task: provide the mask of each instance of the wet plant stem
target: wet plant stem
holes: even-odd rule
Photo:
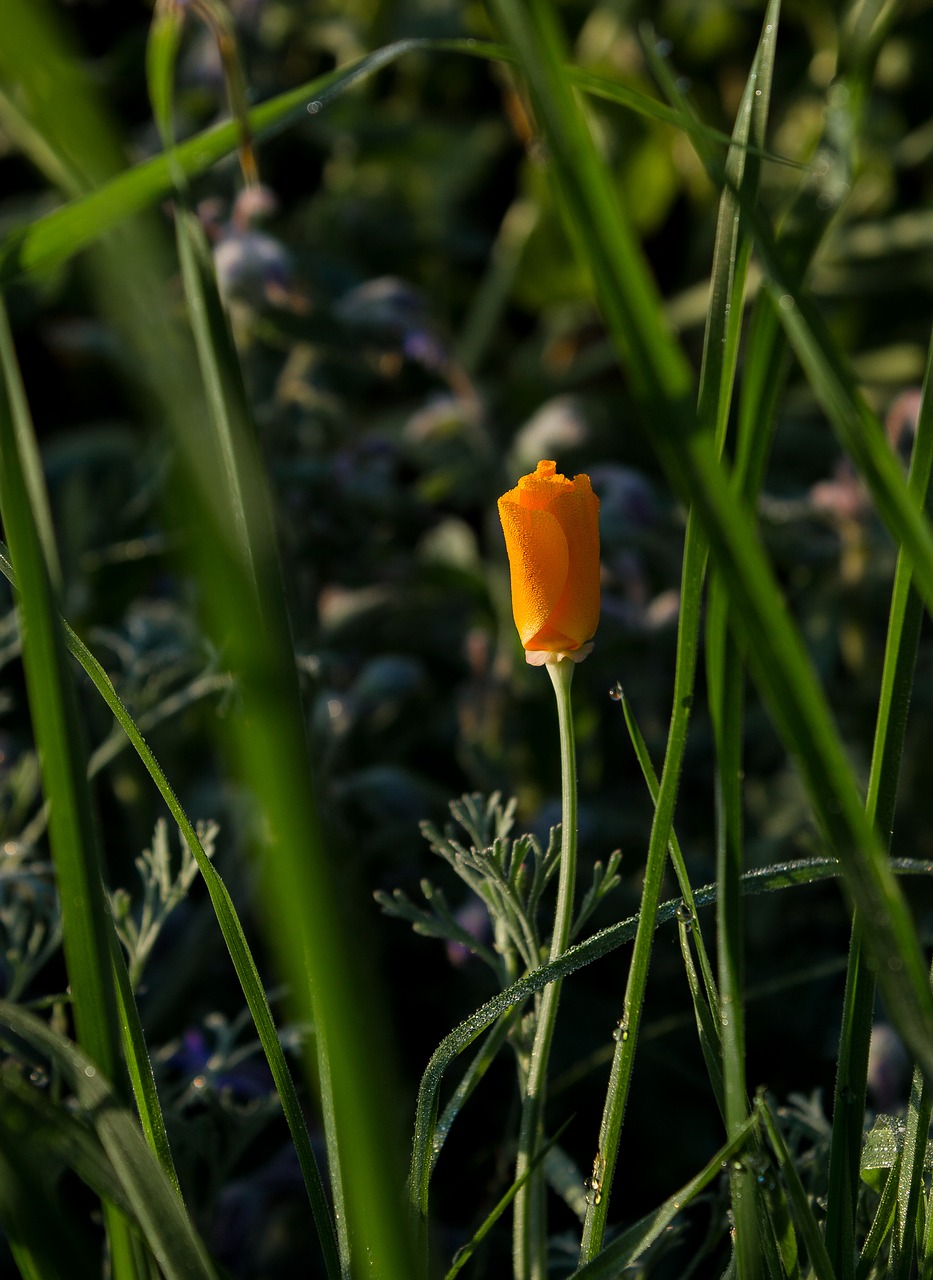
[[[575,750],[570,691],[574,665],[569,659],[546,664],[556,695],[561,749],[562,809],[561,853],[557,901],[549,957],[551,962],[560,957],[568,946],[573,915],[577,841],[577,796]],[[544,989],[538,1009],[523,1101],[516,1168],[516,1180],[522,1177],[533,1163],[544,1142],[544,1111],[549,1058],[562,982],[556,980]],[[544,1169],[540,1166],[534,1169],[516,1196],[514,1213],[513,1258],[515,1280],[545,1280],[547,1235]]]

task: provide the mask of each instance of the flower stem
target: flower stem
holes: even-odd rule
[[[545,663],[553,685],[557,702],[561,752],[562,808],[561,852],[557,901],[549,957],[552,962],[567,949],[573,916],[577,836],[577,798],[575,748],[570,691],[574,665],[570,660]],[[544,1113],[548,1064],[562,982],[556,980],[544,989],[538,1010],[523,1102],[516,1169],[516,1181],[529,1169],[544,1141]],[[547,1236],[544,1169],[539,1165],[516,1194],[513,1236],[513,1260],[515,1280],[545,1280]]]

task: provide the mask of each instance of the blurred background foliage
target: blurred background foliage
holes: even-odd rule
[[[194,193],[208,229],[272,479],[297,652],[333,858],[347,890],[360,902],[382,969],[410,1092],[438,1039],[493,990],[484,967],[381,916],[368,895],[432,877],[471,918],[461,890],[418,834],[419,819],[443,823],[448,799],[473,790],[517,796],[518,826],[544,837],[560,806],[557,737],[549,682],[524,664],[513,629],[495,498],[542,457],[590,474],[602,501],[603,613],[596,651],[575,676],[583,863],[622,849],[622,886],[601,909],[594,928],[637,908],[651,809],[611,688],[620,680],[658,763],[670,710],[684,516],[658,473],[550,193],[544,156],[511,69],[460,54],[413,52],[258,148],[262,189],[244,192],[234,158],[197,180]],[[26,386],[44,452],[64,570],[66,614],[111,674],[192,816],[219,824],[215,857],[248,922],[253,873],[239,851],[250,803],[232,790],[210,744],[213,719],[238,714],[223,659],[201,636],[170,505],[175,459],[145,433],[125,375],[134,360],[94,311],[82,261],[15,285],[8,300]],[[235,1275],[286,1275],[303,1242],[300,1177],[239,1009],[240,998],[198,883],[168,917],[141,981],[141,1010],[172,1098],[182,1173],[211,1240]],[[919,0],[896,7],[880,59],[850,192],[813,268],[812,285],[869,398],[907,453],[928,335],[933,268],[933,138],[928,67],[933,7]],[[894,551],[803,381],[790,366],[760,515],[768,544],[859,768],[868,760]],[[749,909],[749,1079],[784,1096],[830,1090],[848,926],[838,890],[831,884],[753,900]],[[653,95],[642,42],[655,42],[707,124],[729,132],[760,29],[761,6],[728,0],[561,5],[581,66]],[[686,349],[698,364],[718,198],[683,133],[603,101],[592,116]],[[720,1140],[672,929],[658,943],[626,1137],[639,1171],[622,1171],[633,1210],[647,1210],[693,1173]],[[483,6],[442,0],[238,0],[231,5],[250,97],[257,102],[403,36],[497,38]],[[44,824],[12,617],[0,627],[0,841],[5,990],[46,998],[62,988],[54,950],[58,917],[42,848]],[[833,86],[841,8],[827,0],[788,0],[782,18],[768,146],[793,164],[766,164],[762,200],[778,220],[809,166],[826,119],[846,129],[849,107]],[[585,1169],[598,1117],[626,962],[620,954],[575,977],[561,1009],[554,1111],[578,1116],[564,1143]],[[150,11],[144,3],[76,0],[63,4],[93,78],[123,127],[128,162],[158,151],[142,71]],[[438,1171],[438,1214],[456,1246],[510,1182],[499,1138],[515,1113],[508,1071],[496,1067],[477,1102],[487,1119],[453,1134]],[[112,881],[140,897],[136,857],[150,846],[161,807],[139,763],[113,739],[107,713],[88,690],[83,707],[99,754],[96,790]],[[746,749],[749,858],[755,866],[812,852],[816,838],[801,789],[763,712],[751,704]],[[893,849],[916,858],[933,857],[925,789],[933,722],[933,652],[921,646]],[[696,702],[676,824],[695,885],[714,879],[710,732],[701,695]],[[180,137],[204,128],[228,110],[216,43],[192,13],[182,51],[176,104]],[[47,211],[58,199],[18,150],[14,116],[0,109],[0,232]],[[673,1126],[664,1102],[675,1089],[692,1124]],[[914,897],[928,934],[931,905],[921,887]]]

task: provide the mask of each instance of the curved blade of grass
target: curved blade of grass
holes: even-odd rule
[[[505,1042],[516,1021],[516,1011],[512,1010],[498,1020],[464,1073],[435,1127],[432,1145],[431,1172],[432,1171],[452,1126],[462,1107],[480,1082]]]
[[[831,848],[839,858],[848,892],[862,911],[892,1019],[925,1067],[933,1071],[933,1004],[910,912],[865,813],[859,791],[824,696],[748,515],[737,505],[708,435],[697,429],[690,396],[691,377],[683,355],[662,323],[657,294],[571,89],[562,76],[563,44],[551,8],[538,0],[525,11],[510,0],[497,0],[495,7],[519,55],[533,95],[536,115],[548,145],[555,179],[572,226],[572,235],[590,267],[606,321],[618,346],[651,441],[675,490],[692,500],[730,594],[735,622],[742,629],[754,678],[764,696],[776,726],[800,769],[811,804]],[[916,526],[915,511],[904,522]]]
[[[162,154],[124,171],[79,200],[7,234],[0,244],[0,285],[26,273],[58,267],[128,217],[147,208],[172,193],[179,172],[192,179],[236,150],[239,134],[235,121],[212,127],[178,145],[171,157]],[[517,61],[507,47],[473,40],[405,39],[376,50],[348,66],[339,68],[253,108],[247,118],[254,140],[265,139],[305,118],[313,106],[313,115],[354,84],[411,52],[457,53],[497,61]],[[576,68],[568,68],[568,75],[585,91],[657,121],[686,129],[707,145],[729,145],[729,135],[690,122],[681,113],[652,97]],[[79,195],[83,185],[47,138],[20,111],[6,94],[0,92],[0,116],[28,155],[59,185],[66,180],[69,193]],[[164,81],[164,61],[171,51],[171,34],[166,30],[164,50],[160,40],[153,55],[152,73]],[[15,82],[15,60],[4,58],[0,47],[0,80]],[[782,164],[795,164],[779,155],[764,153],[763,157]],[[167,98],[161,82],[158,101],[162,117]],[[172,164],[179,166],[173,177]]]
[[[87,1120],[91,1123],[119,1181],[132,1215],[168,1280],[218,1280],[202,1241],[196,1234],[181,1199],[155,1159],[132,1115],[122,1106],[110,1082],[96,1064],[37,1017],[5,1001],[0,1001],[0,1028],[7,1028],[53,1062],[67,1079]]]
[[[76,633],[64,622],[65,643],[106,703],[152,778],[196,860],[272,1074],[297,1153],[328,1272],[334,1278],[341,1274],[330,1210],[296,1088],[281,1045],[262,980],[225,883],[204,850],[196,829],[179,801],[151,749],[117,693],[107,673]],[[15,584],[15,573],[0,543],[0,572]]]
[[[144,1132],[168,1177],[177,1185],[177,1180],[147,1048],[120,946],[108,910],[105,914],[104,926],[113,966],[116,1009],[123,1040],[123,1054]],[[5,309],[0,301],[0,366],[10,392],[12,414],[31,510],[37,514],[36,529],[47,563],[52,565],[54,576],[58,576],[58,560],[44,480],[35,433],[22,385]],[[40,815],[47,821],[51,806],[51,795],[47,797]],[[86,776],[92,775],[89,766]],[[80,743],[80,736],[73,741]]]
[[[409,1183],[413,1206],[420,1216],[427,1217],[434,1136],[436,1130],[439,1094],[445,1073],[453,1061],[495,1021],[558,978],[563,978],[611,953],[635,937],[640,916],[635,915],[602,930],[569,949],[559,960],[540,966],[488,1000],[446,1036],[432,1056],[420,1082],[412,1149]],[[837,859],[827,858],[785,863],[742,874],[743,893],[756,894],[806,885],[842,875]],[[933,862],[909,859],[892,859],[891,870],[898,875],[933,876]],[[655,916],[655,928],[677,920],[683,902],[679,896],[661,904]],[[706,885],[694,891],[694,902],[698,909],[716,902],[716,885]]]
[[[895,1230],[892,1252],[892,1264],[889,1268],[889,1280],[907,1280],[916,1273],[914,1269],[914,1253],[916,1241],[917,1217],[920,1198],[926,1194],[924,1170],[930,1136],[930,1126],[933,1115],[933,1096],[920,1071],[914,1068],[911,1090],[907,1111],[900,1175],[898,1182],[897,1209],[894,1226]]]
[[[877,1273],[874,1268],[882,1246],[893,1226],[897,1207],[897,1197],[902,1157],[902,1151],[898,1151],[887,1178],[855,1270],[856,1280],[866,1280]]]

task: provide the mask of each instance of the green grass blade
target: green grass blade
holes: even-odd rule
[[[597,1257],[572,1273],[572,1280],[614,1280],[628,1268],[634,1266],[645,1250],[667,1230],[682,1210],[713,1181],[722,1175],[723,1165],[738,1156],[746,1146],[758,1127],[758,1117],[752,1114],[734,1135],[710,1160],[703,1169],[660,1207],[620,1233]]]
[[[616,1042],[598,1145],[606,1170],[606,1194],[588,1207],[581,1248],[581,1260],[591,1259],[599,1252],[608,1212],[609,1192],[618,1153],[622,1124],[632,1072],[654,928],[651,915],[658,902],[667,846],[671,839],[673,811],[683,757],[696,668],[700,597],[706,560],[707,543],[691,513],[685,543],[673,709],[662,781],[650,838],[639,928],[626,987],[621,1025],[628,1032]],[[721,220],[707,334],[707,357],[700,394],[701,424],[713,438],[716,452],[722,445],[734,367],[729,352],[734,351],[741,309],[737,304],[744,284],[744,263],[735,264],[740,239],[734,211],[727,203]],[[734,176],[744,176],[745,149],[753,119],[758,122],[753,85],[746,93],[747,113],[740,113],[735,150],[730,157]],[[672,369],[677,362],[663,336],[658,332],[652,350],[658,366],[658,386],[649,390],[659,395],[663,387],[663,370],[670,356]],[[772,32],[766,32],[761,73],[766,82],[773,53]],[[556,34],[547,35],[547,18],[541,19],[542,38],[556,47]],[[605,220],[613,215],[606,196],[606,213],[597,225],[597,233],[603,232]],[[598,193],[599,168],[593,165],[590,184]],[[725,344],[727,356],[720,354]]]
[[[246,530],[237,529],[236,507],[212,433],[188,339],[177,328],[165,285],[174,268],[163,254],[156,224],[143,236],[130,224],[120,238],[107,237],[94,261],[102,306],[134,356],[144,402],[171,437],[179,460],[177,496],[189,529],[185,545],[193,559],[208,629],[237,677],[242,711],[228,723],[231,751],[261,811],[261,887],[269,936],[299,1020],[314,1019],[329,1053],[342,1156],[355,1171],[347,1206],[351,1237],[360,1257],[378,1257],[385,1277],[416,1276],[400,1175],[392,1167],[398,1148],[396,1103],[392,1099],[384,1047],[376,975],[366,965],[336,896],[332,869],[323,844],[303,713],[261,458],[247,427],[235,444],[249,462],[238,471],[245,479]],[[30,5],[45,17],[38,37],[25,44],[13,39],[17,26],[8,22],[3,45],[14,44],[20,78],[28,84],[42,84],[48,47],[60,43],[46,6]],[[58,95],[55,118],[73,148],[112,150],[104,140],[68,134],[73,102]],[[67,85],[68,92],[87,96],[87,85]],[[333,77],[343,83],[352,70]]]
[[[718,1020],[719,1004],[718,992],[715,979],[705,946],[697,914],[693,891],[677,836],[672,828],[670,836],[669,854],[687,912],[694,921],[692,933],[696,947],[708,1005]],[[620,701],[631,741],[653,802],[658,805],[659,786],[651,758],[633,711],[630,700],[624,695]]]
[[[710,439],[696,428],[689,395],[690,373],[661,321],[656,296],[593,142],[561,73],[562,47],[550,10],[539,4],[532,7],[533,23],[524,12],[509,31],[532,89],[537,116],[553,157],[553,176],[573,217],[574,239],[586,256],[608,324],[622,354],[646,429],[675,490],[692,500],[730,594],[735,619],[747,646],[751,670],[779,731],[801,771],[811,803],[830,848],[839,856],[850,897],[864,912],[867,931],[893,1022],[928,1069],[933,1069],[933,1002],[910,913],[865,813],[860,795],[826,702],[749,518],[737,506]],[[513,15],[510,0],[495,6],[507,27]],[[916,529],[916,511],[904,523]]]
[[[788,1151],[776,1120],[766,1099],[761,1098],[761,1115],[763,1124],[784,1181],[796,1229],[806,1248],[811,1268],[818,1280],[835,1280],[834,1272],[820,1231],[793,1160]]]
[[[63,944],[78,1038],[90,1058],[113,1080],[125,1082],[120,1031],[111,962],[112,929],[102,878],[102,862],[87,781],[83,734],[65,649],[51,575],[53,568],[45,559],[39,527],[34,519],[27,473],[35,458],[21,443],[31,432],[17,395],[18,373],[4,322],[0,354],[0,513],[17,570],[23,656],[31,718],[41,766],[44,795],[50,807],[49,833],[62,913]],[[105,1208],[114,1272],[118,1278],[133,1275],[130,1239],[123,1221]],[[39,481],[33,471],[31,486]]]
[[[895,1161],[890,1170],[871,1224],[860,1254],[855,1272],[856,1280],[868,1280],[872,1273],[882,1246],[893,1226],[896,1212],[897,1193],[899,1184],[902,1152],[898,1152]]]
[[[106,1076],[92,1061],[33,1015],[5,1001],[0,1001],[0,1028],[7,1028],[57,1065],[74,1091],[82,1112],[93,1127],[121,1185],[128,1208],[168,1280],[216,1280],[216,1274],[207,1253],[193,1227],[178,1193],[157,1163],[132,1115],[122,1106]]]
[[[870,1037],[874,1011],[875,978],[864,949],[859,922],[855,918],[850,945],[834,1099],[834,1117],[827,1202],[826,1243],[840,1280],[846,1280],[854,1274],[854,1230]],[[923,604],[914,587],[910,559],[903,551],[899,552],[891,601],[866,807],[866,811],[884,842],[889,843],[894,821],[897,787],[923,615]],[[933,460],[933,342],[931,338],[925,380],[907,487],[919,509],[927,507]]]
[[[439,1093],[448,1068],[492,1023],[558,978],[564,978],[609,954],[635,937],[639,918],[637,914],[604,929],[569,949],[560,960],[540,966],[491,998],[446,1036],[432,1055],[420,1082],[412,1147],[409,1184],[413,1207],[420,1217],[427,1217],[432,1160],[431,1156],[437,1120]],[[756,894],[788,889],[838,877],[842,873],[835,857],[785,863],[743,874],[743,893]],[[933,876],[933,865],[925,860],[893,859],[890,868],[898,875]],[[662,903],[655,916],[655,927],[677,921],[682,908],[681,896]],[[694,902],[698,909],[716,902],[716,885],[706,885],[694,890]]]
[[[916,1242],[917,1215],[921,1197],[925,1192],[924,1172],[930,1135],[930,1126],[933,1115],[933,1096],[920,1071],[915,1068],[907,1112],[894,1229],[893,1265],[889,1270],[891,1280],[908,1280],[914,1273],[914,1254]]]
[[[180,174],[193,179],[236,150],[240,134],[234,121],[211,128],[180,144],[171,155],[160,155],[126,170],[77,201],[9,233],[0,245],[0,285],[28,272],[59,266],[127,218],[171,194]],[[354,62],[253,108],[247,116],[251,135],[260,141],[319,111],[348,88],[412,52],[455,53],[498,61],[516,61],[505,46],[471,40],[406,39],[378,49]],[[729,145],[729,136],[691,122],[682,113],[647,95],[574,67],[567,73],[582,90],[651,119],[687,129],[700,145]],[[0,117],[26,154],[58,185],[77,197],[87,185],[68,167],[67,159],[0,89]],[[159,30],[148,70],[156,92],[157,118],[165,121],[169,90],[166,75],[174,37],[170,27]],[[15,60],[5,60],[0,48],[0,81],[15,81]],[[785,165],[793,162],[767,152],[762,157]],[[74,69],[65,67],[67,77]]]
[[[744,862],[744,710],[746,673],[739,644],[729,624],[728,596],[718,575],[712,575],[706,625],[707,686],[716,753],[717,941],[722,1087],[726,1133],[730,1138],[742,1129],[749,1112],[745,1064],[744,917],[741,878]],[[759,42],[737,115],[736,144],[727,157],[720,202],[698,402],[699,423],[712,425],[721,449],[731,406],[751,244],[740,215],[741,206],[756,202],[761,166],[748,159],[745,149],[751,139],[760,147],[765,138],[781,5],[777,2],[768,5]],[[730,1171],[737,1276],[750,1280],[761,1270],[760,1241],[761,1189],[753,1172],[740,1161]],[[669,95],[679,92],[667,68],[663,68]],[[745,495],[752,509],[753,495]]]
[[[521,1175],[515,1179],[511,1185],[490,1212],[468,1242],[457,1251],[451,1266],[446,1273],[444,1280],[452,1280],[468,1262],[479,1245],[528,1181],[543,1165],[549,1152],[555,1147],[561,1135],[568,1125],[568,1121],[536,1152],[534,1157]]]
[[[247,401],[222,305],[216,287],[210,254],[204,233],[194,214],[179,200],[176,210],[175,225],[185,293],[202,378],[206,388],[217,448],[221,459],[238,540],[237,552],[251,594],[260,594],[256,563],[249,531],[248,507],[256,508],[256,497],[248,497],[250,463],[255,469],[258,459],[249,457],[243,445],[247,432],[252,432]],[[326,1027],[318,1025],[316,1035],[318,1080],[327,1146],[334,1214],[325,1220],[316,1215],[319,1237],[326,1253],[330,1254],[335,1220],[340,1259],[328,1258],[328,1267],[346,1275],[350,1269],[350,1242],[339,1147],[339,1119],[335,1111]],[[319,1209],[322,1197],[316,1190],[312,1203]]]
[[[227,887],[205,852],[196,829],[185,812],[151,749],[118,695],[107,673],[76,633],[65,623],[65,642],[71,654],[84,669],[148,771],[196,859],[270,1069],[296,1150],[330,1278],[340,1275],[333,1225],[326,1196],[299,1099],[280,1041],[258,969]],[[0,543],[0,571],[13,583],[16,575]]]

